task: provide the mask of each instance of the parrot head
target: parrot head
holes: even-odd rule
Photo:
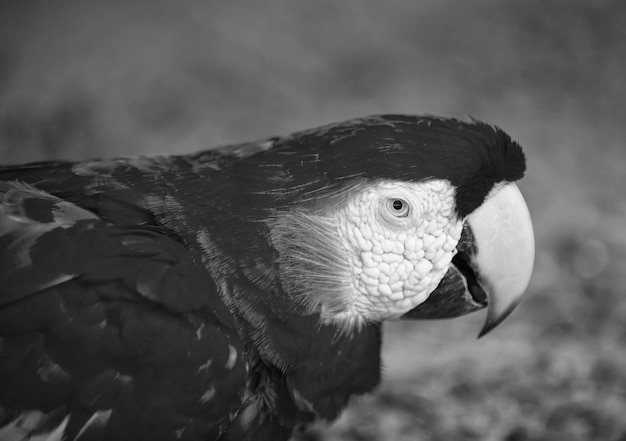
[[[322,320],[349,329],[366,323],[394,319],[418,319],[455,317],[487,307],[489,312],[481,336],[497,326],[516,306],[528,285],[534,263],[534,236],[528,208],[516,184],[525,172],[525,158],[520,146],[500,129],[480,122],[422,116],[384,115],[356,119],[265,141],[227,152],[233,158],[228,179],[234,178],[246,192],[245,207],[257,207],[269,232],[284,290],[308,309],[319,312]]]

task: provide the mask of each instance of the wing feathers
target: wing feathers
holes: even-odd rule
[[[46,439],[90,440],[145,439],[212,439],[219,435],[240,403],[239,392],[245,385],[245,364],[242,346],[228,310],[222,303],[212,280],[202,266],[196,264],[186,248],[154,226],[118,226],[105,221],[92,212],[26,184],[0,182],[0,328],[0,409],[0,433],[13,437],[19,431],[26,437]],[[51,422],[43,417],[60,408],[65,410]]]

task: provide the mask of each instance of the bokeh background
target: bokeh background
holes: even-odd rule
[[[460,117],[467,115],[496,124],[525,146],[529,172],[520,185],[533,215],[537,240],[536,270],[527,296],[507,322],[482,340],[475,339],[484,318],[483,313],[452,321],[393,323],[385,327],[385,381],[375,394],[357,399],[333,426],[319,425],[297,436],[309,440],[626,440],[626,2],[619,0],[476,0],[433,0],[201,1],[62,1],[0,0],[0,161],[4,163],[152,153],[181,153],[293,131],[366,114],[389,112],[426,113]]]

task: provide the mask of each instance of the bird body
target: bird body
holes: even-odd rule
[[[522,149],[500,130],[482,123],[431,117],[385,115],[362,118],[256,142],[222,147],[189,155],[40,163],[0,167],[0,439],[107,440],[288,439],[294,428],[318,419],[334,420],[351,397],[371,391],[380,381],[381,322],[385,320],[456,316],[489,306],[485,332],[498,324],[514,307],[529,281],[533,257],[532,227],[525,204],[513,182],[522,177],[525,167]]]

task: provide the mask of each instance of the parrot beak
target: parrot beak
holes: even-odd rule
[[[426,301],[404,315],[402,319],[448,318],[455,317],[488,307],[487,318],[479,337],[486,335],[506,318],[519,302],[529,283],[533,268],[535,251],[533,227],[527,206],[521,193],[515,184],[510,183],[493,190],[482,205],[468,216],[454,257],[447,273]]]

